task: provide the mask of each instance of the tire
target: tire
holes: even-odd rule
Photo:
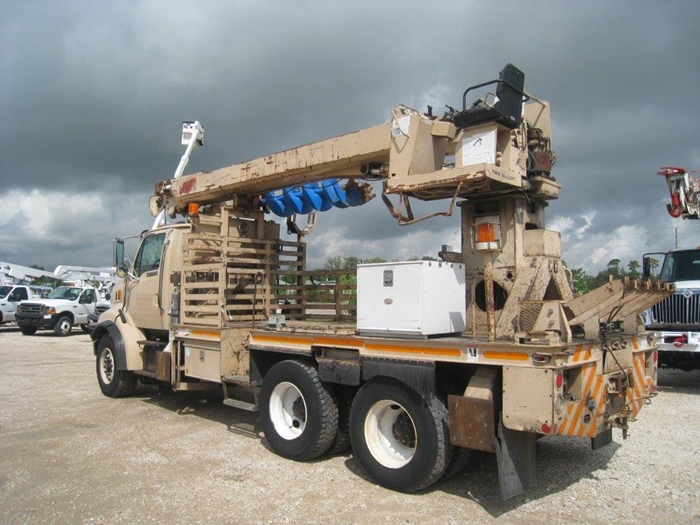
[[[23,335],[27,335],[29,336],[34,335],[37,331],[37,327],[29,326],[19,326],[20,331]]]
[[[346,450],[351,446],[350,431],[350,414],[353,401],[358,389],[355,387],[344,385],[336,385],[335,389],[337,394],[338,414],[338,429],[335,440],[329,451],[330,454],[340,453]]]
[[[55,335],[59,336],[64,337],[70,334],[72,330],[73,324],[72,320],[69,316],[65,315],[60,315],[56,321],[53,330]]]
[[[465,448],[463,447],[453,446],[453,451],[451,460],[446,470],[441,479],[441,481],[448,481],[456,477],[463,471],[471,457],[472,449]]]
[[[126,397],[132,395],[135,391],[138,385],[138,378],[133,372],[124,370],[118,371],[116,367],[114,344],[111,338],[105,335],[101,338],[98,348],[96,359],[96,370],[98,382],[102,393],[106,396],[114,398]]]
[[[333,444],[338,430],[338,412],[337,401],[333,389],[320,381],[316,369],[309,365],[297,361],[287,360],[275,364],[265,375],[260,393],[260,417],[265,436],[272,449],[281,456],[292,460],[303,461],[317,457],[328,451]]]
[[[80,326],[81,330],[85,333],[90,333],[91,331],[87,324],[81,324]]]
[[[350,418],[350,431],[353,450],[358,461],[376,482],[389,489],[410,493],[426,488],[437,481],[445,472],[451,460],[452,446],[449,441],[447,410],[444,403],[434,394],[427,400],[397,380],[377,378],[365,384],[355,397]]]

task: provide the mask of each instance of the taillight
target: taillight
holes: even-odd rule
[[[563,374],[560,372],[556,374],[555,380],[555,384],[557,389],[561,389],[563,385],[563,379],[564,381]]]

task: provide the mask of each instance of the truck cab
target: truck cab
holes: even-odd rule
[[[23,301],[17,306],[16,321],[23,335],[34,335],[38,329],[52,329],[55,335],[62,336],[70,335],[74,325],[79,325],[87,332],[88,315],[93,312],[99,299],[99,295],[94,287],[77,287],[61,286],[50,292],[46,298],[35,300]]]
[[[676,292],[655,305],[645,313],[645,323],[648,329],[656,331],[658,336],[659,366],[666,368],[675,368],[688,371],[700,368],[700,248],[692,249],[676,249],[663,254],[644,254],[644,269],[647,276],[650,272],[649,264],[652,255],[664,255],[659,277],[660,281],[675,284]]]
[[[29,286],[21,285],[2,285],[0,288],[0,324],[11,322],[15,320],[17,305],[20,301],[27,300],[34,297],[35,295]]]

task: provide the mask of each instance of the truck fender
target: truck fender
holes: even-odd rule
[[[415,362],[409,364],[405,362],[397,362],[390,360],[369,358],[362,360],[361,376],[364,383],[375,377],[387,377],[397,380],[426,398],[435,393],[435,367],[433,363],[425,363]]]
[[[119,329],[112,321],[105,321],[95,326],[91,334],[91,337],[93,341],[93,351],[96,357],[101,339],[106,335],[110,337],[114,344],[114,352],[115,366],[117,370],[127,370],[127,364],[125,347],[123,338]]]
[[[142,351],[137,342],[146,338],[139,329],[129,324],[119,323],[120,319],[118,316],[115,321],[107,320],[96,325],[91,334],[93,341],[93,349],[96,356],[100,339],[105,335],[109,335],[114,343],[115,358],[117,370],[140,370],[143,368]]]

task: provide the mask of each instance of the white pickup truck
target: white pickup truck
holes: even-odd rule
[[[16,308],[19,302],[25,300],[34,299],[39,297],[29,286],[23,285],[0,285],[0,324],[2,324],[15,321]]]
[[[55,335],[65,336],[71,333],[73,326],[80,325],[84,331],[88,333],[88,315],[93,312],[99,299],[96,289],[92,287],[75,287],[61,286],[50,292],[46,298],[21,302],[17,307],[16,320],[21,332],[25,335],[34,335],[38,329],[52,329]]]

